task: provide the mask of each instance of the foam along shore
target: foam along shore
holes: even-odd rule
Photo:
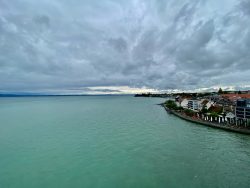
[[[201,119],[190,117],[184,114],[182,114],[176,111],[172,110],[168,108],[163,104],[162,105],[165,109],[167,112],[187,121],[189,121],[195,123],[200,124],[211,127],[215,128],[222,129],[233,132],[241,133],[242,134],[246,134],[250,135],[250,129],[245,128],[243,127],[232,125],[222,124],[211,122],[206,121]]]

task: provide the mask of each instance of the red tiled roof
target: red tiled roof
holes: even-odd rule
[[[222,94],[223,97],[226,97],[232,100],[234,99],[238,99],[243,98],[250,99],[250,94]]]
[[[202,103],[202,105],[206,105],[209,101],[208,100],[204,100]]]
[[[210,111],[219,113],[223,111],[223,107],[221,106],[215,105],[217,106],[211,106],[209,109]]]

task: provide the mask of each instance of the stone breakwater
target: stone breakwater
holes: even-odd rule
[[[200,119],[190,117],[175,111],[168,108],[164,105],[162,105],[165,109],[167,112],[187,121],[188,121],[199,124],[214,128],[221,129],[228,131],[235,132],[243,134],[247,134],[250,135],[250,129],[247,129],[243,127],[234,126],[230,125],[225,125],[217,123],[205,121]]]

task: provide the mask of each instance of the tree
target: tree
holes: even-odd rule
[[[242,93],[239,89],[238,94],[242,94]]]
[[[206,112],[207,114],[208,110],[206,107],[203,107],[201,111],[201,113],[205,114]]]
[[[166,107],[170,109],[176,109],[177,107],[176,103],[174,101],[170,100],[169,100],[165,102]]]
[[[214,118],[219,116],[219,114],[215,112],[211,112],[211,114],[210,115]]]
[[[220,87],[218,91],[219,94],[223,94],[223,91]]]

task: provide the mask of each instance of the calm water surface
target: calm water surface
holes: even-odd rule
[[[184,121],[168,114],[158,104],[164,99],[137,98],[126,96],[101,96],[96,97],[36,97],[14,98],[0,98],[0,188],[136,188],[202,188],[248,188],[250,184],[250,136],[241,135],[205,127]]]

